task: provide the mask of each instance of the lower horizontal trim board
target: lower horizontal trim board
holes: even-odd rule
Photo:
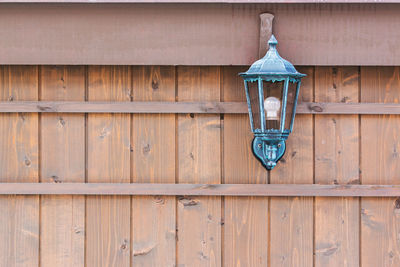
[[[243,102],[85,102],[63,101],[16,101],[4,102],[0,102],[0,113],[22,112],[31,113],[127,113],[197,113],[220,114],[248,114],[247,104]],[[377,115],[382,114],[400,114],[400,104],[392,103],[306,103],[304,102],[297,105],[297,114],[373,114]]]
[[[161,184],[139,183],[122,184],[114,183],[0,183],[0,195],[173,195],[208,196],[313,196],[336,197],[396,197],[400,196],[400,185],[330,185],[308,184]]]

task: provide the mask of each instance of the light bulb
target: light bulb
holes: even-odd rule
[[[272,96],[267,98],[264,101],[264,111],[265,109],[266,120],[279,120],[280,101],[278,98]]]

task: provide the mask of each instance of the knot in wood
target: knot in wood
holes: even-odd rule
[[[37,107],[40,111],[47,112],[53,112],[55,111],[53,107],[49,106],[45,106],[37,105]]]
[[[311,104],[309,107],[310,110],[314,112],[318,112],[318,113],[323,111],[323,109],[320,105],[316,104]]]

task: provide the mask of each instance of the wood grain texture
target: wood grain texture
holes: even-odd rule
[[[223,260],[224,266],[266,266],[268,262],[268,198],[242,197],[225,197],[224,203]],[[224,145],[223,157],[224,161],[224,183],[250,184],[263,184],[267,183],[267,173],[253,155],[250,146],[253,136],[250,129],[250,125],[248,115],[230,115],[226,114],[224,117],[224,131],[223,135]],[[245,70],[245,67],[223,67],[222,76],[222,86],[224,101],[245,101],[245,95],[243,87],[243,80],[236,74]]]
[[[354,196],[367,197],[400,197],[400,185],[341,185],[301,184],[191,184],[133,183],[129,184],[123,183],[1,183],[0,191],[0,195],[119,195],[152,196],[236,196],[252,196],[256,197],[269,196],[277,196],[281,197],[296,196],[309,196],[344,197]]]
[[[249,65],[258,59],[259,41],[259,14],[267,11],[275,15],[274,30],[278,37],[280,54],[296,65],[323,65],[327,66],[348,65],[382,65],[393,66],[400,65],[400,53],[398,29],[400,25],[400,7],[397,0],[271,0],[267,2],[262,0],[187,0],[183,2],[200,4],[181,4],[179,0],[151,0],[152,4],[145,0],[54,0],[61,4],[44,4],[53,0],[17,0],[16,2],[41,2],[41,5],[17,4],[10,0],[0,0],[11,4],[3,5],[0,11],[0,26],[7,37],[0,40],[0,56],[2,64],[52,64],[155,65]],[[85,2],[88,4],[68,4],[67,2]],[[140,2],[143,4],[126,4],[129,2]],[[393,2],[393,4],[375,5],[381,3]],[[168,2],[172,4],[162,4],[153,2]],[[111,2],[115,4],[101,4],[101,2]]]
[[[132,197],[132,223],[131,227],[133,251],[133,266],[160,266],[171,267],[175,266],[176,244],[176,202],[173,196],[153,196],[149,197]],[[149,183],[175,183],[175,114],[133,114],[132,119],[132,174],[131,172],[132,182]],[[145,66],[147,67],[133,67],[133,84],[132,97],[134,101],[175,101],[175,67],[169,67]]]
[[[221,266],[221,197],[179,197],[177,207],[177,229],[178,233],[177,250],[177,264],[184,266]],[[187,114],[178,116],[178,183],[220,183],[221,167],[221,154],[220,150],[221,124],[219,115],[204,115]],[[178,67],[178,101],[220,101],[220,67]]]
[[[87,237],[86,244],[86,266],[130,266],[130,212],[131,206],[130,197],[122,196],[94,196],[87,198],[86,213]],[[90,114],[88,118],[88,150],[87,154],[88,168],[88,182],[107,182],[130,183],[130,116],[126,114]],[[88,73],[88,98],[92,101],[131,101],[131,72],[129,66],[90,66]]]
[[[289,197],[287,198],[271,198],[270,211],[271,231],[270,252],[271,258],[270,260],[271,266],[303,266],[305,267],[313,265],[313,199],[301,197]],[[270,184],[313,184],[313,120],[312,115],[297,115],[295,121],[293,131],[287,141],[287,148],[284,156],[278,163],[274,170],[270,172]],[[299,101],[304,101],[309,102],[313,100],[313,92],[314,68],[299,68],[300,72],[307,74],[307,77],[303,79],[299,97]]]
[[[45,267],[61,266],[68,267],[83,267],[85,251],[85,198],[81,196],[41,196],[40,251],[40,266]],[[40,181],[48,183],[85,182],[85,116],[81,114],[59,114],[41,114],[41,148]],[[41,71],[41,100],[85,101],[85,66],[42,66]]]
[[[248,114],[247,102],[217,102],[213,101],[201,102],[176,102],[154,101],[145,101],[121,102],[109,101],[105,102],[101,101],[82,102],[72,101],[18,101],[8,102],[0,101],[0,113],[11,113],[15,112],[36,113],[140,113],[154,113],[158,114],[163,113],[176,113],[184,114],[188,113],[211,114]],[[400,114],[400,104],[394,103],[331,103],[299,102],[295,112],[298,114],[317,114],[321,115],[328,114]]]
[[[2,213],[0,217],[0,260],[1,266],[13,267],[38,266],[39,258],[39,196],[0,196],[0,209]],[[38,150],[38,114],[11,113],[13,114],[0,114],[0,131],[1,135],[0,142],[0,182],[38,182],[39,163]],[[3,101],[20,101],[24,100],[29,101],[38,101],[38,70],[36,66],[0,66],[0,99]]]
[[[358,116],[329,115],[322,117],[315,116],[315,182],[321,184],[359,184],[359,123]],[[359,266],[359,200],[355,198],[315,198],[315,266]],[[359,71],[357,67],[316,67],[315,78],[315,100],[327,102],[358,102],[359,94]]]
[[[246,67],[90,66],[87,83],[89,102],[85,103],[85,66],[0,66],[0,211],[0,266],[77,266],[313,266],[400,266],[400,232],[399,131],[400,67],[361,67],[361,77],[357,67],[316,67],[314,78],[312,67],[298,68],[309,76],[303,80],[300,99],[301,103],[294,130],[287,142],[287,153],[269,175],[252,154],[250,144],[252,136],[244,103],[243,82],[236,74]],[[315,196],[315,247],[313,264],[313,206],[312,196]],[[322,114],[315,116],[315,157],[313,165],[313,119],[311,114]],[[86,137],[83,111],[89,112]],[[313,79],[315,84],[315,99],[312,98]],[[89,182],[85,184],[85,166]],[[87,144],[87,166],[84,157]],[[179,102],[175,105],[176,89]]]
[[[213,101],[201,102],[196,102],[192,101],[188,102],[147,101],[122,102],[108,101],[107,102],[101,101],[80,102],[74,101],[29,101],[7,102],[2,101],[0,104],[0,113],[20,112],[59,113],[158,113],[179,113],[183,114],[190,113],[208,113],[212,114],[227,113],[233,113],[244,114],[248,112],[247,105],[245,102],[225,102],[227,103]],[[320,103],[318,107],[312,107],[315,109],[326,109],[330,107],[322,107]]]
[[[400,123],[400,117],[397,115],[390,115],[372,116],[362,115],[361,120],[362,181],[363,184],[399,184],[400,160],[398,152],[400,149],[399,137]],[[361,203],[361,225],[362,229],[361,234],[362,238],[361,257],[361,262],[363,267],[376,266],[400,266],[400,241],[398,237],[400,234],[400,219],[399,198],[383,199],[374,199],[364,198]],[[366,102],[393,102],[398,103],[400,100],[400,67],[361,67],[361,101]]]

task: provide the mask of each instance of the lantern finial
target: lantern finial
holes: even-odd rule
[[[288,76],[293,79],[297,79],[306,76],[298,72],[292,64],[288,61],[282,58],[279,54],[276,47],[278,42],[273,34],[268,41],[269,49],[263,58],[258,60],[251,65],[247,72],[241,73],[239,74],[245,78],[252,78],[262,76],[279,76],[284,77]]]
[[[268,43],[270,47],[271,48],[275,48],[278,43],[278,42],[274,35],[272,34],[268,42]]]

